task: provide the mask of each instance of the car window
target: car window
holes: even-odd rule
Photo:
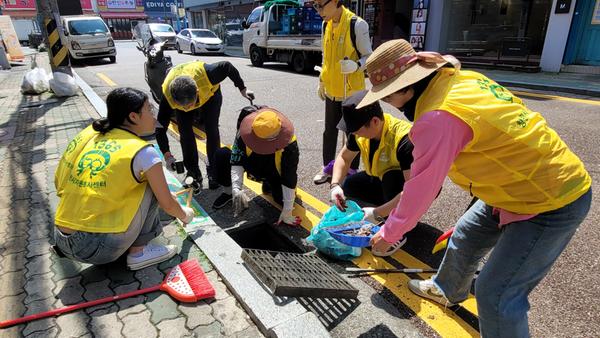
[[[240,24],[238,23],[228,23],[230,24],[226,24],[226,30],[229,31],[235,31],[240,30],[242,29]]]
[[[163,24],[155,24],[157,25],[152,25],[150,26],[152,31],[155,32],[174,32],[173,28],[169,25]]]
[[[248,17],[247,21],[246,21],[248,25],[252,24],[253,23],[258,22],[261,16],[262,12],[262,7],[261,7],[254,9]]]
[[[68,23],[68,29],[71,35],[76,35],[93,34],[100,33],[104,33],[108,32],[107,28],[104,22],[100,19],[90,19],[88,20],[70,20]]]
[[[189,37],[190,35],[188,31],[186,30],[184,31],[183,31],[182,35],[186,37]]]
[[[213,38],[217,37],[212,31],[202,30],[192,30],[191,32],[193,37],[200,38]]]

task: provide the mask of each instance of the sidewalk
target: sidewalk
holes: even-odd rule
[[[241,308],[202,253],[194,243],[178,234],[175,224],[165,226],[163,235],[155,241],[179,246],[179,254],[167,262],[138,271],[127,271],[123,260],[103,266],[93,266],[58,257],[50,251],[54,212],[58,201],[53,183],[56,166],[69,141],[98,115],[83,95],[66,98],[55,98],[49,93],[38,96],[24,96],[19,92],[21,79],[29,67],[16,67],[9,71],[0,72],[0,153],[0,269],[0,321],[32,314],[63,306],[100,298],[155,285],[161,282],[171,267],[186,259],[196,259],[200,261],[217,293],[217,300],[186,304],[175,302],[166,293],[155,293],[94,307],[53,318],[40,320],[6,329],[0,329],[0,337],[261,337],[262,335]],[[38,63],[48,65],[47,56],[39,54]]]

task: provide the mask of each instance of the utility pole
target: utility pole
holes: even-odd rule
[[[56,0],[36,0],[36,4],[38,15],[38,21],[40,25],[44,41],[47,47],[52,72],[62,72],[72,76],[72,73],[67,46],[63,45],[61,38],[64,34],[62,26],[60,22],[60,17]]]

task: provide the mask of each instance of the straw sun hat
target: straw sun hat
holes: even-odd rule
[[[367,105],[383,98],[417,82],[426,77],[449,62],[458,68],[460,64],[453,56],[443,56],[438,53],[432,52],[421,52],[417,53],[412,47],[408,41],[401,39],[397,39],[388,41],[379,46],[368,58],[366,64],[366,69],[369,76],[369,79],[373,86],[356,108],[361,108]]]
[[[294,128],[290,120],[284,115],[278,111],[272,108],[263,108],[245,117],[242,121],[239,129],[241,138],[250,149],[258,154],[272,154],[286,147],[289,143],[294,134]]]

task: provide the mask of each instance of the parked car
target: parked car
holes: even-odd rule
[[[225,24],[225,45],[234,46],[241,46],[243,39],[243,29],[240,23],[232,22]]]
[[[168,48],[175,49],[176,43],[176,39],[177,35],[173,27],[167,24],[157,23],[150,23],[146,24],[146,28],[150,30],[152,36],[159,42],[165,42],[164,48]]]
[[[66,43],[71,60],[78,60],[92,58],[101,58],[108,57],[111,63],[116,63],[116,50],[113,38],[105,22],[99,16],[79,15],[73,16],[62,16],[62,22],[67,43]]]
[[[188,51],[194,55],[197,53],[224,53],[224,48],[223,41],[215,35],[212,31],[205,29],[183,29],[177,36],[176,48],[178,52]]]

